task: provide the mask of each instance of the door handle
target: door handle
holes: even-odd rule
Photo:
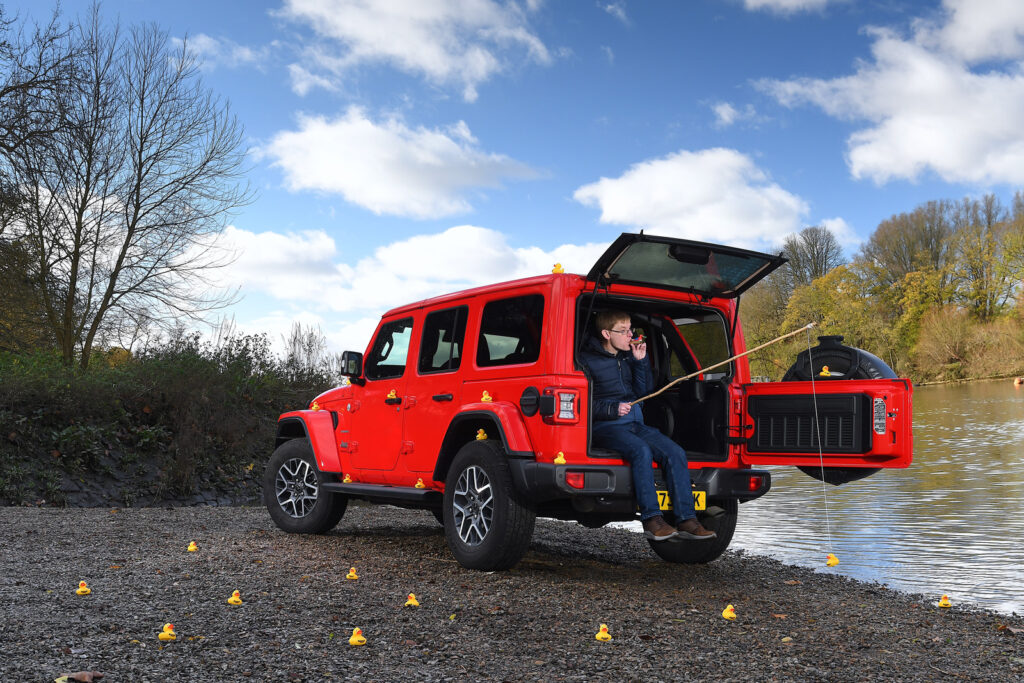
[[[396,405],[401,404],[403,398],[399,397],[392,398],[385,398],[385,403],[389,405]]]
[[[446,394],[441,394],[433,395],[432,398],[433,400],[438,402],[449,401],[453,401],[453,394],[448,393]]]

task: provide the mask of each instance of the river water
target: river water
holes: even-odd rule
[[[1024,386],[1014,386],[1010,380],[915,388],[914,398],[914,463],[906,470],[885,470],[865,479],[836,487],[813,480],[794,468],[772,468],[773,486],[768,495],[740,506],[739,524],[731,548],[773,556],[787,563],[811,567],[938,598],[947,593],[953,603],[971,603],[1002,612],[1024,613]],[[841,560],[839,566],[827,568],[824,561],[831,551]]]

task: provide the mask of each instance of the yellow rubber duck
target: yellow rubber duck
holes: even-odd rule
[[[732,604],[728,604],[726,608],[722,611],[722,617],[726,619],[731,621],[736,619],[736,613]]]
[[[88,595],[91,593],[91,589],[87,585],[86,581],[80,581],[78,589],[74,592],[79,595]]]
[[[839,564],[838,558],[834,554],[830,553],[827,556],[826,566],[831,567],[835,566]]]
[[[393,390],[390,390],[386,397],[388,399],[393,399],[397,398],[396,389],[391,389]]]
[[[553,267],[551,272],[554,274],[561,274],[565,272],[563,267],[561,263],[556,263]]]
[[[824,365],[826,366],[822,366],[822,368],[820,372],[819,371],[819,376],[826,377],[832,376],[831,375],[828,365]]]
[[[342,483],[350,483],[353,481],[352,480],[349,474],[345,474],[344,479],[343,477]]]
[[[313,411],[319,411],[320,409],[319,405],[315,400],[312,404],[310,409]]]
[[[366,644],[366,638],[362,634],[362,630],[356,626],[353,630],[352,635],[349,640],[349,644],[353,646],[361,646]]]
[[[938,606],[942,608],[949,608],[952,606],[950,601],[948,595],[944,594],[938,603]]]
[[[420,604],[413,593],[409,593],[407,600],[404,605],[406,607],[416,607],[420,606]]]
[[[426,488],[426,486],[423,481],[422,478],[418,478],[418,479],[414,487],[414,488],[418,489],[422,489]]]
[[[162,631],[158,635],[159,640],[164,641],[171,641],[176,640],[176,635],[174,629],[174,625],[170,623],[166,623],[163,627]]]
[[[348,573],[345,578],[351,580],[356,580],[359,578],[356,572],[356,567],[351,567]]]
[[[562,465],[566,464],[566,460],[563,452],[559,451],[557,455],[554,460],[554,464],[558,465]]]
[[[240,592],[236,589],[232,594],[227,600],[228,604],[235,605],[240,605],[244,603],[240,597]]]
[[[481,397],[481,402],[492,402],[493,398],[491,396],[488,391],[484,390]]]
[[[481,428],[477,430],[476,436],[476,440],[485,440],[489,437],[488,436],[485,430]]]
[[[595,639],[599,641],[606,642],[612,640],[612,637],[609,632],[607,624],[601,623],[598,631],[595,635]]]
[[[195,541],[191,541],[188,546],[187,548],[187,552],[195,552],[199,549]]]

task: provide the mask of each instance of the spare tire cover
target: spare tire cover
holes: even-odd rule
[[[783,376],[782,381],[810,381],[814,373],[814,380],[893,379],[898,376],[884,361],[869,352],[842,344],[843,336],[819,336],[819,345],[799,354],[796,361]],[[881,468],[797,466],[801,471],[815,479],[834,485],[838,485],[864,478],[878,472]],[[820,374],[823,366],[828,366],[830,375],[826,376]]]

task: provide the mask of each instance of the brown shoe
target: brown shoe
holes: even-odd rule
[[[716,533],[705,528],[694,518],[689,518],[679,523],[676,528],[677,532],[676,538],[680,540],[709,540],[716,537]]]
[[[662,516],[658,515],[642,522],[645,537],[654,541],[666,541],[677,537],[677,530],[667,523]]]

